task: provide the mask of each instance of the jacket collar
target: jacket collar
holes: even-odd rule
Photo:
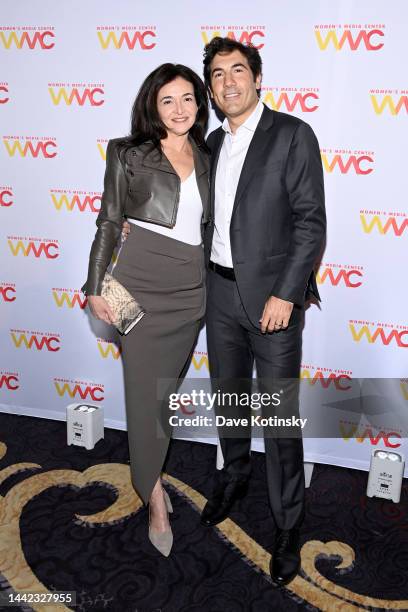
[[[148,141],[136,147],[141,153],[141,162],[142,166],[166,172],[177,175],[177,173],[164,153],[161,154],[157,149],[150,150],[152,145],[152,141]],[[195,172],[197,178],[202,175],[208,172],[208,156],[195,142],[190,136],[189,140],[192,146],[194,160]]]

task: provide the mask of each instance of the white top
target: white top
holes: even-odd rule
[[[233,135],[226,117],[221,127],[226,132],[221,149],[216,170],[215,189],[214,231],[211,255],[211,260],[225,267],[233,267],[230,238],[230,225],[237,187],[246,155],[253,136],[262,114],[264,106],[260,100],[253,112]]]
[[[193,245],[198,245],[202,243],[201,228],[201,223],[203,208],[201,199],[198,188],[194,169],[192,173],[183,183],[181,181],[179,202],[176,223],[173,228],[166,227],[150,222],[140,221],[136,219],[128,218],[129,222],[144,228],[164,235],[171,238]]]

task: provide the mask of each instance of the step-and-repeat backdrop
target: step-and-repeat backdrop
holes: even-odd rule
[[[328,221],[328,244],[318,274],[322,305],[308,308],[301,374],[309,391],[301,409],[322,422],[330,418],[337,437],[305,439],[306,459],[367,469],[372,448],[404,450],[404,421],[408,405],[407,243],[408,235],[406,146],[408,115],[408,83],[403,59],[407,56],[406,28],[408,12],[405,2],[384,3],[378,0],[328,3],[282,2],[275,0],[210,4],[177,0],[172,3],[123,0],[114,3],[103,0],[53,2],[46,0],[3,1],[0,28],[0,115],[1,121],[0,170],[0,411],[64,419],[66,405],[79,400],[104,406],[107,426],[126,428],[120,344],[112,329],[90,317],[80,288],[86,277],[88,254],[100,205],[107,140],[128,133],[131,104],[144,77],[161,62],[183,62],[202,74],[202,46],[217,34],[257,46],[264,61],[262,100],[270,108],[299,116],[313,127],[319,140],[325,177]],[[189,376],[208,378],[205,331],[201,332]],[[355,392],[350,389],[352,378],[369,387],[363,415],[355,406]],[[217,127],[218,119],[212,114],[210,129]],[[261,448],[261,440],[254,440],[254,448]]]

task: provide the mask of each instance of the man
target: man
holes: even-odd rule
[[[206,325],[210,372],[213,381],[234,381],[241,390],[246,388],[242,380],[251,380],[255,361],[258,378],[264,381],[283,379],[298,380],[300,375],[301,337],[304,320],[304,302],[312,293],[319,300],[313,268],[322,249],[325,233],[325,220],[323,175],[318,142],[310,126],[296,117],[270,110],[257,98],[261,83],[261,59],[257,50],[227,38],[215,37],[204,49],[204,78],[212,100],[225,117],[221,127],[210,134],[208,144],[211,150],[211,218],[206,230],[205,249],[208,265],[208,297]],[[276,583],[282,585],[293,579],[300,566],[299,529],[304,513],[303,447],[301,437],[274,437],[265,435],[265,451],[269,499],[277,530],[270,575]],[[215,479],[214,491],[203,511],[201,519],[204,524],[215,525],[227,517],[233,504],[245,491],[250,472],[250,435],[231,437],[223,427],[219,432],[225,466]],[[223,407],[218,405],[216,414],[225,414]],[[237,413],[242,415],[242,407],[236,407]]]

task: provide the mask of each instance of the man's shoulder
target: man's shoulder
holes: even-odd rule
[[[265,107],[267,112],[273,114],[273,119],[275,124],[283,127],[291,127],[295,129],[302,125],[309,125],[297,116],[286,113],[280,111],[276,111]]]
[[[206,139],[206,143],[210,150],[216,141],[216,140],[222,136],[223,132],[223,130],[221,124],[219,127],[214,130],[208,135]]]

